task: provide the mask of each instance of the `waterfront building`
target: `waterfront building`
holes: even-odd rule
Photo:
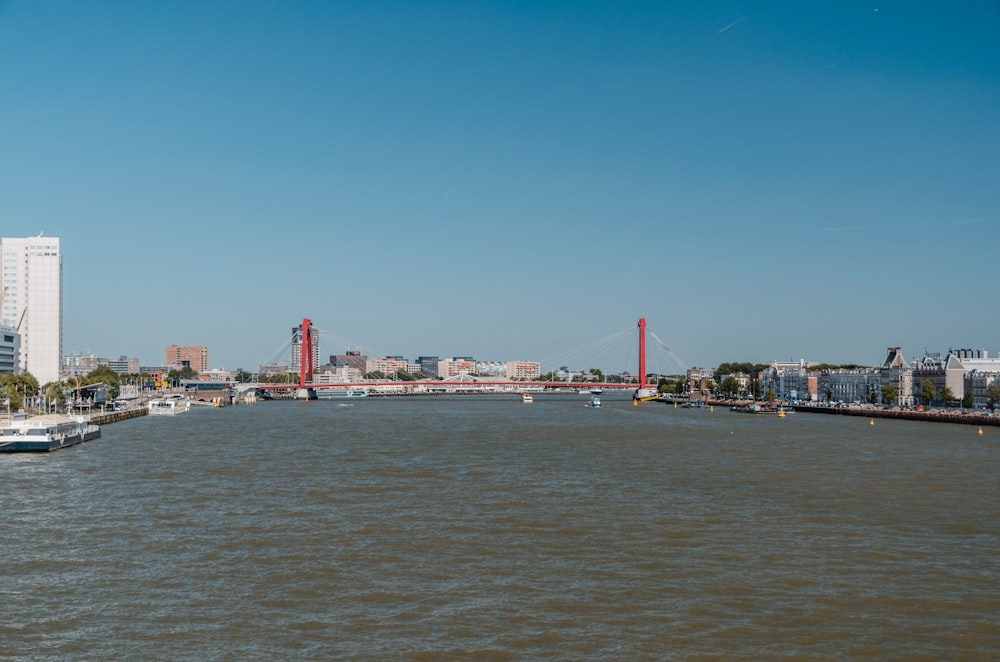
[[[837,369],[821,371],[818,377],[817,387],[820,398],[832,402],[841,402],[846,403],[866,401],[876,396],[880,398],[881,376],[879,369],[865,368],[857,369]]]
[[[208,346],[186,346],[168,345],[165,350],[165,364],[171,369],[175,369],[179,370],[186,366],[190,367],[196,372],[200,373],[209,370]]]
[[[760,388],[762,394],[770,389],[779,400],[803,400],[812,399],[816,394],[816,381],[812,382],[811,390],[806,360],[803,359],[797,362],[774,362],[762,372]]]
[[[124,355],[114,359],[110,358],[97,358],[98,365],[106,365],[114,372],[118,374],[137,374],[139,371],[139,358],[131,358]]]
[[[403,357],[384,357],[386,358],[371,359],[366,362],[366,367],[365,374],[375,372],[379,372],[388,377],[391,377],[401,370],[407,371],[408,362]]]
[[[974,372],[983,376],[991,374],[1000,373],[1000,357],[991,358],[986,350],[981,350],[959,349],[961,350],[950,350],[945,367],[945,383],[952,392],[956,400],[964,400],[966,388],[971,386],[969,378]],[[986,406],[985,396],[983,392],[980,396],[983,404],[973,406]],[[973,391],[973,401],[977,400],[976,395]],[[982,383],[980,378],[977,384]]]
[[[199,380],[206,381],[210,381],[224,383],[236,383],[237,370],[227,370],[219,368],[215,368],[200,372],[198,378]]]
[[[698,394],[703,396],[709,394],[711,390],[710,384],[713,380],[714,374],[714,369],[708,369],[695,367],[690,369],[686,370],[687,389],[688,393]]]
[[[492,377],[504,377],[506,374],[506,363],[499,361],[476,361],[475,373],[481,375],[488,375]]]
[[[1000,370],[988,371],[982,371],[974,369],[965,376],[965,386],[966,392],[972,392],[972,407],[978,409],[990,407],[989,389],[993,386],[1000,386]]]
[[[420,371],[432,376],[438,376],[438,364],[440,360],[438,356],[420,356],[416,359],[416,363],[420,365]]]
[[[20,334],[12,327],[0,325],[0,374],[15,374],[19,372],[20,364]]]
[[[314,373],[314,383],[321,384],[333,384],[356,383],[362,380],[364,376],[363,372],[355,367],[344,363],[326,365],[321,367],[320,371]]]
[[[20,369],[33,375],[41,385],[59,380],[62,355],[62,258],[59,238],[39,236],[29,238],[0,238],[0,270],[3,276],[0,310],[0,323],[20,335],[19,360]]]
[[[138,358],[131,358],[123,355],[117,358],[102,358],[86,352],[67,355],[62,357],[60,374],[62,378],[72,378],[85,375],[101,366],[107,366],[114,372],[118,374],[138,374],[141,370]]]
[[[60,376],[65,379],[71,379],[85,375],[97,368],[99,364],[96,356],[90,353],[84,352],[78,352],[80,353],[67,355],[62,357]]]
[[[475,372],[476,368],[476,362],[470,357],[456,357],[451,359],[438,362],[437,375],[443,379],[448,379],[462,374],[469,375]]]
[[[259,365],[258,370],[259,377],[286,376],[291,373],[291,368],[289,362],[276,362],[278,363],[263,364]]]
[[[536,361],[508,361],[506,364],[506,370],[505,377],[509,380],[524,380],[529,381],[539,379],[541,374],[541,363]]]
[[[879,370],[880,380],[880,386],[891,386],[895,388],[898,394],[895,402],[890,402],[885,404],[904,406],[912,406],[914,402],[913,389],[913,370],[906,361],[900,347],[888,347],[887,355]]]
[[[968,384],[968,377],[973,372],[984,374],[1000,372],[1000,358],[996,357],[990,358],[986,350],[959,349],[961,350],[951,350],[943,357],[938,353],[928,353],[921,359],[912,362],[913,379],[912,388],[914,395],[918,397],[925,381],[929,381],[935,389],[935,393],[939,393],[946,387],[950,390],[955,401],[963,400]],[[974,400],[978,397],[974,391],[973,396]],[[983,389],[982,383],[977,382]]]
[[[368,357],[357,350],[348,350],[345,354],[339,355],[330,355],[330,362],[333,366],[346,365],[355,370],[362,376],[367,372],[367,365]]]
[[[945,362],[940,353],[925,353],[924,357],[913,361],[911,365],[912,369],[913,391],[915,397],[921,405],[928,406],[932,403],[922,401],[920,396],[924,382],[930,382],[933,387],[935,393],[939,393],[945,386]]]

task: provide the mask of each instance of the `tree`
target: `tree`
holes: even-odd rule
[[[1000,402],[1000,384],[992,384],[986,387],[987,403],[988,407],[992,409]]]
[[[921,404],[928,406],[935,400],[937,394],[934,385],[930,380],[925,379],[921,381],[919,393]]]
[[[117,398],[120,393],[120,376],[116,373],[108,366],[103,365],[97,367],[80,379],[79,385],[84,385],[102,383],[107,387],[108,395],[111,399]]]
[[[13,412],[23,407],[23,402],[25,397],[32,397],[37,395],[39,391],[39,386],[36,378],[29,373],[22,373],[18,374],[6,374],[0,375],[0,392],[2,392],[2,397],[10,400],[10,407]]]
[[[602,371],[598,368],[589,368],[589,374],[596,376],[596,381],[601,382],[605,379]]]
[[[66,401],[65,388],[61,382],[50,382],[43,387],[44,395],[47,407],[51,406],[54,402],[57,410],[61,409]]]
[[[948,386],[944,386],[938,394],[938,396],[942,402],[946,405],[953,402],[955,398],[954,394]]]
[[[733,376],[727,376],[721,381],[720,388],[722,394],[730,398],[735,396],[739,392],[740,386],[738,381]]]
[[[171,384],[176,384],[181,380],[190,380],[196,378],[199,373],[189,366],[184,366],[179,370],[173,369],[168,372],[167,379]]]
[[[881,387],[882,399],[887,404],[894,404],[897,402],[899,395],[898,387],[890,384],[886,384]]]
[[[236,372],[236,381],[239,383],[247,383],[253,381],[253,375],[248,371],[241,369]]]
[[[765,392],[764,396],[767,402],[772,404],[775,399],[776,395],[774,391],[769,387]]]
[[[971,388],[965,392],[962,400],[962,404],[963,408],[967,409],[971,409],[974,405],[974,401],[973,394]]]

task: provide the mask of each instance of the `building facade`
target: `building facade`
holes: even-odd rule
[[[17,374],[20,370],[20,334],[17,333],[14,328],[7,326],[0,326],[0,374]]]
[[[476,370],[476,362],[470,358],[455,357],[455,358],[439,361],[436,375],[444,380],[461,374],[468,375],[473,374]]]
[[[506,364],[506,378],[509,380],[536,380],[540,378],[541,372],[541,363],[534,361],[508,361]]]
[[[770,367],[762,372],[760,389],[762,394],[770,389],[779,400],[809,400],[815,396],[816,384],[814,379],[811,392],[807,363],[804,359],[797,362],[773,362]]]
[[[859,369],[843,369],[823,370],[818,377],[818,385],[819,399],[831,402],[854,403],[870,400],[874,394],[880,394],[881,382],[879,369],[861,368]]]
[[[897,395],[895,402],[888,402],[884,404],[910,407],[914,404],[913,387],[913,370],[904,357],[900,347],[890,347],[887,351],[887,355],[880,368],[880,386],[890,386],[896,389]]]
[[[386,378],[390,378],[395,375],[400,371],[406,372],[408,367],[408,361],[404,358],[398,356],[373,359],[369,359],[366,363],[365,374],[376,372],[383,374]]]
[[[62,327],[63,315],[62,258],[59,238],[38,236],[30,238],[0,238],[0,271],[3,275],[0,314],[3,325],[11,328],[20,335],[19,361],[20,369],[33,375],[41,385],[59,380],[62,355]]]
[[[209,370],[209,351],[207,346],[183,346],[171,345],[166,347],[165,352],[165,363],[168,368],[175,369],[180,369],[186,366],[190,367],[196,372],[200,373]]]

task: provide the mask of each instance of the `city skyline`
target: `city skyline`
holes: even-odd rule
[[[152,358],[170,343],[211,346],[213,367],[244,368],[264,362],[304,315],[352,343],[386,355],[450,354],[547,360],[633,324],[641,316],[688,367],[807,358],[833,363],[877,363],[885,347],[901,346],[909,357],[960,346],[997,351],[1000,310],[992,304],[990,247],[999,241],[1000,48],[992,34],[1000,18],[996,3],[970,2],[957,11],[928,2],[799,6],[786,3],[691,5],[569,3],[366,6],[182,1],[165,5],[0,2],[0,58],[8,101],[0,110],[4,126],[0,213],[6,237],[60,236],[65,274],[63,351]]]

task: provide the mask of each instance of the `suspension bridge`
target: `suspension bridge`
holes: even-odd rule
[[[547,381],[473,377],[464,373],[449,379],[399,381],[388,379],[367,379],[360,381],[342,381],[338,382],[316,381],[316,367],[314,363],[314,326],[309,318],[304,318],[296,334],[299,344],[297,353],[299,366],[298,382],[279,384],[258,383],[241,385],[241,390],[252,388],[265,392],[284,392],[303,400],[319,399],[319,392],[337,390],[344,391],[361,390],[378,394],[406,394],[452,392],[497,391],[516,392],[557,388],[566,389],[634,390],[633,401],[653,400],[657,395],[655,386],[651,387],[647,382],[647,327],[645,318],[640,318],[637,324],[638,332],[637,371],[636,381],[629,383],[610,381],[597,382],[587,380]],[[654,334],[650,333],[676,366],[683,370],[683,364]]]

